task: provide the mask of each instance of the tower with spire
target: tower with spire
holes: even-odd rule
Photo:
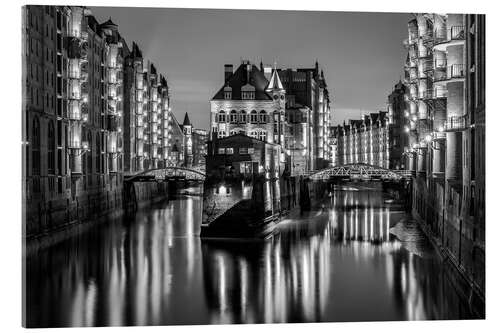
[[[182,126],[182,130],[184,135],[184,142],[185,140],[184,148],[185,166],[188,167],[192,166],[193,156],[193,152],[192,131],[192,124],[189,118],[189,116],[187,112],[186,111],[184,118]]]

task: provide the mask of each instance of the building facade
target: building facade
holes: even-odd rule
[[[332,159],[337,165],[341,165],[355,163],[363,163],[378,166],[384,168],[394,168],[394,162],[391,158],[390,151],[391,147],[390,132],[390,124],[387,112],[381,111],[377,113],[371,113],[358,120],[349,120],[347,124],[339,125],[333,130],[336,136],[334,147],[336,154]]]
[[[405,42],[408,52],[405,70],[405,81],[409,88],[407,93],[408,107],[404,116],[409,117],[408,144],[405,150],[407,168],[417,172],[413,183],[413,202],[414,212],[428,227],[435,239],[442,245],[452,262],[475,290],[484,296],[484,175],[485,143],[484,139],[485,75],[485,15],[444,14],[416,14],[408,24],[408,38]]]
[[[285,99],[286,93],[276,69],[272,70],[268,81],[265,76],[263,71],[248,61],[242,61],[241,65],[233,72],[233,65],[225,65],[225,83],[214,96],[210,102],[211,108],[211,129],[210,136],[215,135],[218,139],[237,134],[243,134],[268,143],[276,144],[281,147],[280,158],[281,163],[285,161]]]
[[[289,95],[294,101],[293,105],[301,105],[310,109],[310,114],[308,119],[309,135],[308,145],[309,149],[308,156],[309,170],[316,170],[328,167],[332,158],[330,154],[329,143],[329,132],[331,121],[330,97],[323,70],[320,70],[317,60],[314,67],[310,68],[285,69],[278,72],[288,97]]]
[[[102,23],[98,22],[88,8],[79,6],[24,6],[23,11],[23,108],[22,112],[23,130],[23,209],[27,237],[37,236],[76,222],[93,218],[122,206],[124,172],[133,173],[167,164],[172,148],[170,129],[171,117],[169,89],[165,78],[157,73],[153,64],[143,61],[141,51],[134,42],[130,51],[115,22],[110,19]]]
[[[134,42],[131,50],[126,52],[124,71],[124,98],[127,102],[125,113],[125,132],[124,169],[127,174],[132,174],[150,169],[160,168],[168,164],[170,157],[170,152],[173,147],[170,134],[172,117],[171,112],[169,88],[167,81],[163,75],[159,74],[153,63],[144,59],[138,45]]]
[[[225,65],[225,81],[223,85],[211,100],[211,135],[215,134],[219,138],[241,133],[260,140],[279,145],[282,149],[280,163],[285,163],[288,171],[295,175],[306,173],[310,171],[327,167],[331,164],[331,151],[329,143],[330,115],[330,99],[323,72],[319,70],[319,66],[317,62],[314,68],[287,69],[283,70],[267,65],[260,64],[259,68],[248,61],[242,61],[241,65],[233,73],[233,65]]]
[[[198,168],[205,170],[206,162],[207,148],[208,134],[207,130],[195,128],[193,131],[193,167]]]
[[[120,34],[111,20],[99,24],[88,8],[72,6],[25,6],[23,12],[23,73],[24,77],[23,120],[24,167],[23,174],[26,222],[26,235],[32,235],[55,229],[64,224],[89,217],[94,209],[107,210],[120,204],[123,174],[121,153],[123,140],[122,125],[121,83],[122,43]]]

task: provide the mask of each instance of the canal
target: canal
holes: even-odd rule
[[[268,240],[203,241],[199,238],[202,198],[188,195],[141,210],[131,215],[97,224],[89,229],[26,258],[26,322],[28,327],[245,323],[451,319],[474,318],[466,302],[461,299],[445,277],[437,254],[411,219],[377,188],[358,186],[341,186],[316,209],[303,214],[293,210],[278,226],[275,234]]]

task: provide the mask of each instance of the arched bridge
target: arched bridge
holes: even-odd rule
[[[309,175],[309,178],[313,180],[326,180],[338,178],[345,179],[345,178],[354,179],[373,180],[377,179],[388,180],[395,180],[408,179],[412,177],[412,171],[406,170],[396,170],[388,169],[373,165],[362,163],[353,163],[332,167],[314,172]]]
[[[198,168],[193,168],[177,167],[169,166],[171,167],[158,168],[146,170],[136,174],[130,176],[125,178],[125,181],[157,180],[184,180],[188,180],[203,181],[206,177],[205,173]]]

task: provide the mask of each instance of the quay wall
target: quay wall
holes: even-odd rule
[[[163,200],[168,199],[168,183],[146,182],[125,183],[119,187],[102,191],[88,191],[85,195],[77,196],[73,199],[69,198],[44,201],[41,198],[35,202],[23,202],[24,228],[23,232],[25,248],[28,254],[35,250],[58,242],[90,226],[107,220],[111,218],[121,216],[126,210],[135,209]]]
[[[429,179],[421,175],[413,179],[411,194],[411,213],[438,251],[442,258],[447,276],[462,296],[469,301],[473,309],[477,310],[478,314],[484,316],[485,308],[484,249],[474,241],[473,217],[465,213],[459,195],[460,190],[444,180],[439,178]]]

